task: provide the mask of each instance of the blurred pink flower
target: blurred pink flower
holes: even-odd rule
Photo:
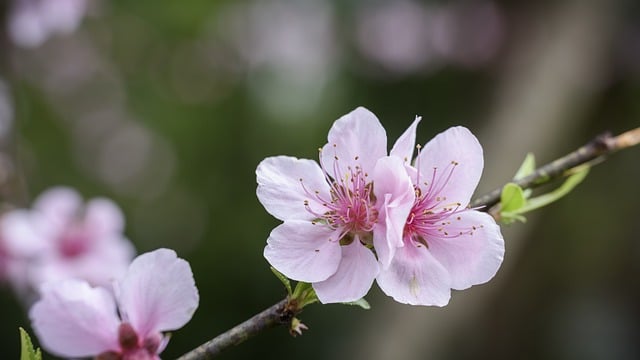
[[[267,211],[284,222],[271,232],[263,255],[272,266],[289,278],[311,283],[320,301],[326,303],[355,301],[366,295],[379,271],[378,261],[370,248],[374,247],[381,262],[388,263],[402,240],[402,229],[414,199],[413,187],[400,159],[387,156],[386,132],[374,114],[364,108],[358,108],[334,122],[328,134],[328,143],[320,150],[320,165],[314,161],[283,156],[270,157],[262,161],[257,168],[257,196]]]
[[[46,191],[35,200],[32,210],[13,210],[3,215],[0,230],[0,236],[3,240],[5,252],[14,260],[21,262],[25,270],[15,275],[20,278],[10,278],[14,285],[26,282],[35,290],[44,282],[69,278],[79,278],[87,281],[93,285],[106,285],[125,272],[134,254],[133,245],[123,236],[124,220],[121,211],[112,201],[102,198],[92,199],[85,205],[79,195],[72,189],[59,187]]]
[[[87,0],[14,0],[10,9],[8,21],[8,33],[12,41],[19,46],[28,47],[38,47],[54,34],[65,34],[74,31],[79,25],[85,15],[87,8]]]
[[[114,282],[113,291],[100,287],[92,287],[86,282],[74,279],[48,283],[42,287],[40,300],[33,305],[29,314],[35,332],[43,348],[55,355],[74,358],[94,356],[98,359],[159,359],[158,355],[166,346],[169,339],[163,332],[181,328],[189,321],[198,306],[199,296],[189,264],[185,260],[178,258],[173,250],[159,249],[139,256],[131,264],[123,278]]]
[[[381,269],[377,281],[382,290],[399,302],[417,305],[446,305],[450,297],[450,289],[462,290],[488,281],[495,275],[503,260],[504,242],[499,227],[490,215],[467,207],[479,180],[483,169],[482,147],[472,133],[464,127],[454,127],[434,137],[419,153],[415,161],[415,167],[409,165],[413,155],[418,118],[400,138],[390,154],[405,160],[406,170],[413,179],[416,196],[412,209],[404,227],[403,242],[388,266]]]
[[[26,273],[26,265],[24,261],[22,261],[11,254],[7,248],[4,238],[0,235],[0,286],[5,283],[10,284],[13,288],[19,292],[24,289],[28,288],[28,283]],[[2,225],[0,218],[0,228]]]

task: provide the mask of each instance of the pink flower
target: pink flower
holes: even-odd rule
[[[158,354],[166,347],[168,339],[163,332],[181,328],[190,320],[198,305],[199,298],[190,267],[186,261],[177,257],[173,250],[160,249],[141,255],[134,259],[123,278],[115,282],[113,292],[101,287],[92,287],[86,282],[74,279],[45,284],[42,288],[40,300],[33,305],[29,314],[34,330],[44,349],[58,356],[69,357],[85,357],[94,356],[98,359],[118,359],[129,360],[159,359]]]
[[[6,282],[12,285],[15,290],[19,292],[28,287],[27,278],[25,274],[26,270],[26,266],[25,262],[11,254],[6,245],[4,239],[0,234],[0,285]],[[3,225],[0,217],[0,227]]]
[[[369,290],[379,270],[378,260],[370,248],[374,247],[378,257],[383,264],[390,262],[396,249],[402,242],[402,230],[415,196],[410,177],[405,173],[402,160],[387,156],[386,132],[375,115],[363,108],[358,108],[334,122],[328,134],[328,143],[320,150],[320,164],[311,160],[282,156],[271,157],[262,161],[257,168],[257,195],[267,212],[285,222],[271,231],[264,253],[265,258],[276,269],[291,279],[311,283],[320,301],[326,303],[355,301],[363,297]]]
[[[20,46],[27,47],[35,47],[39,46],[43,43],[51,36],[55,34],[64,34],[72,32],[78,27],[84,16],[87,9],[87,0],[14,0],[11,9],[8,21],[8,33],[12,41]]]
[[[499,227],[488,214],[467,207],[483,170],[482,147],[470,131],[463,127],[454,127],[438,135],[424,146],[416,158],[414,167],[409,165],[413,154],[418,118],[400,138],[392,150],[391,155],[405,160],[406,169],[413,179],[416,196],[412,209],[404,227],[402,243],[388,266],[381,269],[377,281],[382,290],[399,302],[417,305],[446,305],[450,297],[450,289],[462,290],[488,281],[495,275],[503,260],[504,242]]]
[[[100,198],[91,200],[85,205],[80,197],[74,190],[67,188],[54,188],[42,194],[36,199],[32,210],[15,210],[3,215],[0,234],[4,241],[5,250],[15,259],[23,262],[25,272],[20,275],[34,289],[44,282],[71,278],[80,278],[86,280],[93,285],[106,285],[125,272],[134,254],[133,246],[123,235],[124,221],[121,211],[111,200]],[[23,279],[15,279],[20,283]]]

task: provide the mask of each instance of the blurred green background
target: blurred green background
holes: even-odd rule
[[[191,263],[202,300],[192,322],[174,334],[162,358],[176,357],[282,299],[285,293],[261,254],[267,237],[277,223],[255,199],[255,168],[264,157],[282,154],[315,159],[333,121],[361,104],[376,113],[393,142],[418,114],[423,116],[417,139],[422,143],[452,125],[469,126],[485,147],[485,173],[477,193],[487,192],[509,180],[528,151],[534,151],[539,162],[549,162],[608,130],[615,134],[640,125],[640,8],[635,1],[366,1],[362,0],[122,1],[90,1],[83,22],[71,33],[53,35],[38,46],[25,47],[11,39],[4,25],[0,54],[0,133],[4,162],[13,173],[1,188],[5,200],[25,207],[41,191],[58,184],[76,187],[85,197],[106,196],[113,198],[127,214],[127,234],[140,252],[170,246]],[[311,329],[294,340],[284,328],[273,329],[223,354],[223,359],[640,359],[640,294],[639,149],[629,149],[596,166],[581,186],[561,201],[533,214],[527,223],[503,227],[506,244],[505,262],[493,281],[453,295],[450,305],[443,308],[415,307],[395,303],[374,286],[368,297],[371,311],[341,305],[311,306],[300,317]],[[0,351],[5,359],[18,359],[18,326],[30,328],[24,310],[6,287],[0,290]],[[1,4],[4,24],[8,24],[17,0]]]

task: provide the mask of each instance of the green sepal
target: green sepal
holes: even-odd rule
[[[292,294],[292,289],[290,281],[287,277],[278,271],[273,267],[270,267],[271,270],[276,277],[282,282],[286,289],[289,296],[293,295]]]
[[[369,303],[363,298],[359,299],[359,300],[351,302],[346,302],[342,304],[347,305],[357,306],[361,307],[363,309],[368,310],[371,308]]]
[[[315,292],[311,284],[303,282],[298,282],[292,295],[291,294],[291,299],[295,301],[298,305],[298,308],[301,309],[308,305],[319,301]]]
[[[20,333],[21,343],[21,353],[20,360],[42,360],[42,355],[40,349],[35,349],[32,343],[31,339],[28,334],[24,329],[20,327],[19,329]]]

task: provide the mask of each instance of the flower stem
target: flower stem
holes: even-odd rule
[[[294,301],[291,301],[288,297],[233,328],[181,356],[178,360],[194,360],[211,359],[227,348],[237,345],[265,330],[280,325],[286,325],[290,324],[295,315],[301,311]]]
[[[640,128],[636,128],[614,137],[610,133],[601,134],[583,146],[576,150],[537,169],[529,175],[518,180],[512,181],[524,189],[533,188],[546,183],[557,178],[566,176],[571,174],[569,170],[581,165],[591,162],[598,162],[602,160],[607,156],[619,150],[634,146],[640,144]],[[491,207],[497,204],[500,200],[503,186],[501,186],[488,193],[478,197],[470,203],[470,207],[477,208],[481,211],[489,211]]]

